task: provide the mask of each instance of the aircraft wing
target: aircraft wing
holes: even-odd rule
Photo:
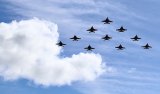
[[[116,31],[120,31],[120,29],[116,29]]]
[[[97,31],[97,29],[94,29],[94,31]]]
[[[91,49],[95,49],[96,48],[90,47]]]
[[[83,49],[88,49],[88,47],[87,47]]]
[[[69,39],[73,39],[75,38],[71,38]]]
[[[120,48],[118,47],[120,46],[116,47],[114,48]]]
[[[104,22],[106,22],[106,20],[101,21]]]

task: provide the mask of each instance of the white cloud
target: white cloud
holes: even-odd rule
[[[80,53],[76,55],[72,55],[71,57],[60,57],[60,52],[63,50],[55,44],[58,42],[59,35],[57,31],[57,25],[51,22],[46,21],[37,19],[38,18],[36,18],[29,20],[25,20],[18,22],[14,21],[10,23],[0,23],[0,76],[7,80],[16,80],[22,78],[30,80],[37,84],[40,84],[45,86],[56,85],[68,85],[75,81],[91,81],[93,80],[104,72],[104,64],[102,63],[102,59],[100,55],[99,54],[89,53]]]

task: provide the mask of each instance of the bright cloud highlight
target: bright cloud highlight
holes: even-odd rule
[[[99,76],[104,72],[104,64],[102,63],[102,59],[100,55],[99,54],[91,53],[80,53],[76,55],[72,55],[71,57],[60,57],[61,48],[56,45],[57,42],[59,37],[57,25],[51,22],[34,18],[35,19],[27,20],[23,20],[19,22],[15,21],[14,21],[10,23],[0,23],[0,76],[7,80],[16,80],[22,78],[30,80],[37,84],[46,86],[55,85],[61,86],[62,85],[68,85],[76,81],[91,81],[98,77]]]

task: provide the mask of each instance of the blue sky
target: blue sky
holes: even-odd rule
[[[85,52],[83,48],[89,44],[93,45],[97,49],[93,52],[102,54],[103,62],[108,66],[112,68],[113,72],[108,72],[98,78],[92,82],[76,82],[69,86],[65,85],[60,87],[54,86],[46,87],[35,85],[26,79],[22,79],[14,81],[4,81],[2,78],[0,81],[0,91],[3,94],[38,94],[36,93],[43,94],[83,94],[129,94],[143,94],[141,93],[150,94],[159,94],[160,90],[159,88],[160,86],[160,70],[159,55],[160,51],[159,46],[160,44],[158,40],[160,39],[159,34],[160,36],[159,30],[160,18],[159,20],[160,13],[158,12],[160,1],[156,0],[136,0],[132,1],[126,0],[67,0],[63,1],[55,0],[45,0],[45,4],[43,0],[20,0],[22,1],[14,0],[0,0],[0,21],[8,23],[13,20],[17,20],[30,19],[34,17],[51,21],[58,24],[60,36],[60,40],[62,40],[69,45],[64,48],[64,52],[60,55],[65,56],[71,56],[72,54],[76,54],[80,52]],[[75,45],[71,40],[65,40],[75,34],[78,34],[83,39]],[[111,18],[115,22],[110,25],[104,25],[100,21],[107,17]],[[100,30],[94,34],[90,34],[85,30],[93,25]],[[106,34],[113,36],[113,40],[105,42],[99,39]],[[132,42],[129,38],[137,34],[143,39],[138,42]],[[128,29],[125,33],[119,33],[114,30],[122,25]],[[126,50],[122,51],[117,51],[114,47],[121,43],[126,46]],[[153,48],[149,50],[143,50],[140,46],[147,43],[151,44]],[[74,47],[77,50],[70,49]]]

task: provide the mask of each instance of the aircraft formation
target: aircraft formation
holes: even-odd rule
[[[92,26],[90,28],[85,31],[88,31],[90,33],[94,33],[99,30],[97,29]],[[102,21],[104,24],[112,24],[110,23],[114,22],[107,17],[106,19]],[[124,32],[128,30],[126,29],[122,26],[119,28],[115,30],[119,32]],[[74,41],[78,41],[82,38],[76,36],[75,34],[74,36],[70,38],[70,39]],[[101,38],[104,40],[110,40],[113,38],[107,34],[103,37]],[[123,50],[126,48],[121,45],[123,44],[120,44],[114,48],[118,49],[116,50]],[[135,37],[129,38],[134,41],[138,41],[142,38],[138,37],[138,35],[133,36]],[[88,46],[83,49],[86,49],[88,51],[93,51],[91,50],[96,49],[94,48],[90,45],[88,45]],[[67,44],[65,44],[61,41],[59,41],[56,45],[63,47],[66,45]],[[140,47],[143,47],[144,49],[148,49],[152,48],[148,43],[145,45]]]

